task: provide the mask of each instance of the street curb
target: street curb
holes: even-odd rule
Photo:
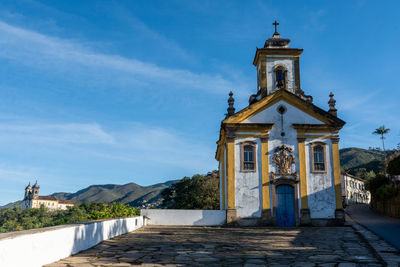
[[[366,242],[369,245],[376,255],[381,261],[384,266],[396,267],[400,266],[400,251],[378,236],[359,223],[354,219],[346,212],[347,218],[346,223],[352,227]]]

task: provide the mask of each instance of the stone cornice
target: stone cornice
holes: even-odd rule
[[[262,55],[290,55],[296,57],[298,57],[302,54],[303,50],[304,49],[289,48],[257,48],[253,62],[253,65],[256,66],[259,60],[259,57]]]
[[[273,126],[273,124],[261,123],[223,123],[222,125],[223,129],[227,130],[228,132],[231,131],[252,132],[262,132],[269,131]]]

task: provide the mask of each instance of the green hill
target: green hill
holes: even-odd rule
[[[342,170],[350,173],[354,175],[358,170],[364,168],[368,172],[372,170],[376,173],[383,172],[384,168],[384,155],[383,151],[378,150],[374,149],[348,148],[340,149],[340,161]],[[386,152],[387,158],[396,151],[390,150]]]
[[[123,185],[112,184],[100,185],[93,185],[73,193],[58,192],[51,195],[59,199],[64,199],[71,200],[78,203],[89,202],[104,202],[109,203],[116,202],[120,202],[139,207],[153,205],[158,206],[161,200],[161,196],[160,194],[162,190],[168,187],[178,181],[168,181],[164,183],[160,183],[148,186],[141,186],[134,183],[130,183]]]
[[[0,206],[0,208],[8,208],[21,207],[21,205],[22,201],[14,201],[16,202],[11,202],[3,206]]]
[[[382,161],[383,163],[383,153],[382,151],[374,150],[369,150],[358,148],[345,148],[340,150],[340,159],[341,167],[346,170],[347,170],[363,165],[365,165],[373,161]]]

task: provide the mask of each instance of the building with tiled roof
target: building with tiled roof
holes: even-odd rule
[[[30,208],[39,208],[42,206],[52,210],[65,210],[69,207],[71,207],[75,205],[76,204],[72,201],[68,200],[59,200],[56,198],[52,196],[39,196],[39,191],[40,187],[36,180],[36,182],[32,188],[29,182],[28,186],[25,189],[25,194],[24,198],[22,202],[22,207],[23,209]]]

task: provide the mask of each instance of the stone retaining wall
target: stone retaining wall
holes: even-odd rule
[[[394,197],[387,200],[377,200],[377,199],[373,197],[371,201],[371,206],[373,210],[381,214],[386,215],[391,217],[400,218],[400,194],[398,194],[398,195]]]
[[[187,226],[212,226],[221,225],[225,224],[226,220],[226,210],[197,210],[163,209],[141,209],[141,216],[145,216],[149,219],[146,220],[148,225],[164,225]]]
[[[134,217],[106,220],[92,222],[73,224],[15,232],[0,234],[0,267],[23,266],[27,266],[31,267],[40,266],[54,262],[94,246],[104,240],[133,231],[144,226],[145,222],[142,216]]]

